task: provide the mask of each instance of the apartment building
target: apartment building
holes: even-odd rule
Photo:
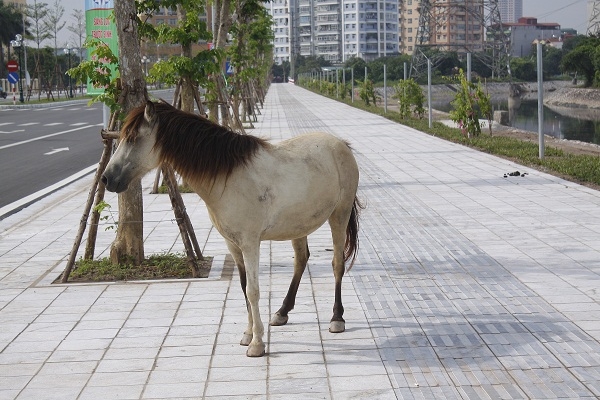
[[[400,29],[399,32],[399,53],[412,55],[413,52],[418,39],[420,16],[419,10],[420,10],[420,0],[406,0],[401,2],[400,1],[399,24]]]
[[[484,0],[465,0],[461,2],[457,2],[453,0],[438,0],[432,8],[432,21],[434,28],[431,38],[431,44],[435,44],[440,51],[456,51],[460,53],[471,52],[481,52],[483,49],[484,35],[484,28],[481,17],[484,11]]]
[[[484,0],[438,0],[428,2],[428,7],[423,7],[420,0],[274,0],[266,5],[274,20],[274,61],[278,64],[290,60],[292,54],[304,56],[320,56],[334,64],[340,64],[353,57],[359,57],[367,61],[394,54],[412,54],[421,34],[428,38],[425,44],[434,45],[442,51],[475,52],[483,51],[484,45],[484,28],[481,15],[484,15]],[[421,11],[425,13],[426,26],[420,31]]]
[[[523,15],[523,0],[498,0],[498,7],[502,23],[516,23]]]
[[[298,36],[292,36],[292,14],[291,10],[297,0],[273,0],[265,5],[273,18],[274,24],[273,28],[274,34],[274,62],[279,65],[285,61],[289,62],[292,52],[292,38],[298,38]]]
[[[359,57],[369,61],[384,56],[399,53],[399,18],[398,1],[382,0],[274,0],[266,6],[274,20],[274,61],[278,64],[290,60],[291,54],[322,57],[334,64],[340,64],[353,57]]]
[[[359,57],[368,62],[378,58],[399,53],[399,14],[398,1],[380,0],[343,0],[343,35],[344,39],[343,46],[342,62],[354,57]]]
[[[534,41],[544,41],[557,40],[562,37],[563,32],[559,23],[539,23],[536,17],[523,17],[514,23],[503,24],[503,28],[509,31],[510,39],[510,52],[512,57],[527,57],[533,54],[533,45]]]
[[[442,51],[473,52],[482,51],[484,46],[484,28],[481,17],[484,13],[484,0],[465,0],[461,1],[449,0],[430,1],[428,7],[417,0],[406,0],[401,3],[400,14],[400,53],[412,55],[422,35],[424,45],[431,45]],[[423,27],[419,26],[423,18]]]

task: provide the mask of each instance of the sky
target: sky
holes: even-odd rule
[[[581,34],[585,34],[587,29],[587,24],[589,16],[587,6],[588,0],[523,0],[523,16],[530,17],[537,17],[539,22],[555,22],[560,24],[562,28],[571,28],[575,29]]]
[[[579,33],[585,34],[587,29],[588,12],[587,7],[588,0],[523,0],[523,15],[529,17],[537,17],[539,22],[555,22],[560,24],[564,28],[572,28],[577,29]],[[73,34],[66,27],[74,23],[71,16],[73,9],[79,9],[85,11],[85,0],[62,0],[61,3],[65,9],[64,19],[68,22],[59,34],[59,41],[60,45],[72,40]],[[54,0],[42,0],[50,5],[54,3]],[[29,4],[34,1],[28,0]]]

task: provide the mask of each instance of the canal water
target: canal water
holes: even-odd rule
[[[560,114],[544,106],[544,133],[558,138],[592,143],[600,145],[600,112],[598,112],[598,119],[590,119]],[[511,100],[510,108],[508,101],[492,101],[494,110],[500,110],[509,111],[510,126],[515,128],[534,132],[538,133],[538,111],[537,100],[520,99],[516,101]],[[440,102],[433,102],[433,109],[447,112],[451,111],[451,106],[448,101]]]

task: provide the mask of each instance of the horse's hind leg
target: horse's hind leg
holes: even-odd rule
[[[253,324],[252,323],[252,318],[250,304],[246,292],[246,284],[247,280],[246,275],[246,270],[241,250],[233,243],[226,240],[227,245],[230,252],[238,269],[239,274],[240,278],[241,287],[246,301],[246,305],[248,313],[248,325],[240,342],[241,345],[248,346],[251,341],[253,336],[252,331]]]
[[[346,229],[348,222],[348,218],[351,209],[347,211],[337,208],[329,219],[330,228],[331,227],[334,251],[332,264],[335,281],[335,294],[332,320],[331,318],[329,331],[333,333],[343,332],[345,329],[345,321],[343,318],[344,308],[342,304],[341,286],[345,268],[344,253],[344,249],[346,237]]]
[[[292,280],[286,296],[281,307],[272,317],[270,321],[270,326],[276,326],[285,325],[288,321],[288,314],[294,307],[298,288],[310,254],[307,242],[307,237],[304,237],[292,240],[292,244],[295,254],[294,271]]]

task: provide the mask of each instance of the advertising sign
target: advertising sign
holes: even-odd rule
[[[85,14],[86,18],[86,36],[100,40],[107,44],[114,54],[118,57],[118,40],[116,26],[113,16],[114,0],[85,0],[86,8]],[[87,90],[87,94],[100,94],[104,92],[104,88],[99,87],[95,87],[88,81]],[[113,78],[118,73],[117,69],[112,67]],[[90,53],[92,52],[88,50],[88,56],[90,60],[95,61]]]

